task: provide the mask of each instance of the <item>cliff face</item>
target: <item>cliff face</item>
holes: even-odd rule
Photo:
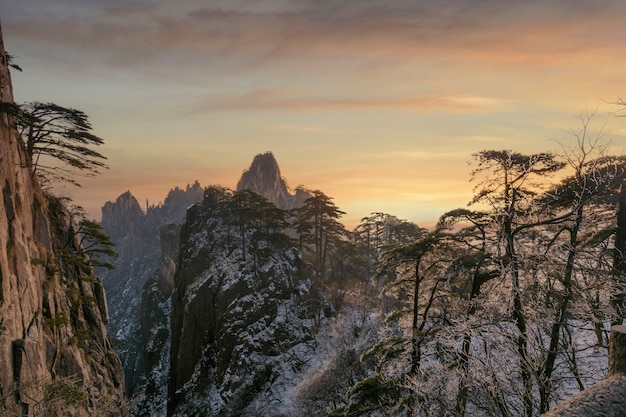
[[[110,321],[108,329],[125,370],[127,394],[131,394],[137,383],[143,365],[142,347],[139,336],[139,315],[143,283],[152,272],[158,259],[158,239],[146,231],[145,216],[137,201],[129,191],[116,198],[116,202],[107,202],[102,209],[102,223],[103,231],[108,234],[116,245],[115,249],[120,255],[118,259],[111,261],[117,269],[100,271],[109,299]]]
[[[126,415],[123,403],[124,382],[121,365],[106,337],[104,324],[107,320],[105,291],[81,255],[77,227],[60,202],[45,195],[32,177],[23,144],[14,127],[13,117],[2,111],[0,115],[0,182],[2,189],[0,210],[0,415],[7,416],[61,415],[66,416]],[[11,82],[0,33],[0,102],[13,103]]]
[[[116,271],[102,271],[103,281],[109,295],[111,318],[108,331],[115,337],[115,343],[126,373],[127,396],[135,398],[132,414],[158,416],[161,408],[165,412],[167,370],[169,363],[169,298],[171,294],[176,263],[179,224],[184,221],[187,207],[202,200],[202,188],[198,182],[183,189],[176,187],[170,191],[163,204],[148,207],[146,214],[129,191],[121,195],[113,202],[107,202],[102,209],[102,228],[114,241],[120,257],[110,261],[116,265]]]
[[[168,377],[169,373],[171,334],[170,328],[171,296],[174,284],[174,279],[179,242],[180,225],[174,224],[169,224],[161,227],[160,233],[161,251],[161,259],[153,274],[144,284],[142,295],[140,321],[141,341],[143,349],[144,365],[139,383],[133,394],[134,400],[132,414],[136,416],[165,417],[166,413]]]
[[[239,215],[245,202],[235,200],[226,190],[208,189],[203,204],[191,208],[181,231],[179,263],[175,276],[171,320],[171,347],[168,416],[204,415],[209,416],[272,415],[280,394],[279,383],[303,365],[293,358],[302,358],[312,337],[312,320],[307,318],[304,300],[308,296],[309,282],[300,275],[301,260],[299,252],[292,247],[288,238],[269,224],[263,224],[263,212],[256,219],[252,212],[243,222]]]

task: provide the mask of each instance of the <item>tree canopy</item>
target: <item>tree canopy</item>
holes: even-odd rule
[[[98,174],[100,169],[108,169],[105,161],[107,157],[92,148],[103,144],[104,140],[92,133],[92,126],[87,115],[82,111],[50,103],[31,102],[20,106],[16,114],[16,120],[17,128],[25,144],[27,153],[30,158],[33,175],[37,176],[43,184],[63,182],[79,186],[76,176],[93,176]]]

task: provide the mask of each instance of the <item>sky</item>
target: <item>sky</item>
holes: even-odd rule
[[[322,190],[345,212],[344,222],[351,226],[372,212],[385,212],[423,225],[432,224],[443,212],[467,205],[473,193],[470,178],[472,154],[485,149],[508,149],[524,153],[558,151],[580,127],[580,114],[593,113],[592,128],[604,130],[615,154],[623,154],[626,147],[626,118],[618,118],[620,107],[613,103],[626,96],[626,3],[622,0],[436,0],[17,0],[0,0],[0,15],[5,46],[23,72],[12,71],[15,101],[52,102],[88,113],[96,134],[106,141],[98,150],[107,156],[110,169],[93,178],[80,180],[84,187],[61,189],[98,220],[101,206],[129,189],[142,205],[162,202],[169,189],[198,181],[203,185],[217,184],[233,188],[256,154],[272,151],[289,185]]]

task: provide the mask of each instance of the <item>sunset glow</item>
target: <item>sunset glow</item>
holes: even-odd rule
[[[300,184],[333,197],[338,207],[347,212],[345,223],[351,226],[371,212],[380,211],[423,224],[432,224],[443,212],[465,205],[471,199],[470,162],[472,153],[485,149],[511,149],[524,153],[560,150],[557,141],[569,139],[567,130],[579,128],[579,113],[596,111],[592,128],[607,130],[613,153],[622,154],[626,147],[626,118],[615,117],[620,108],[613,103],[626,95],[626,25],[626,2],[575,0],[505,2],[498,0],[389,1],[375,0],[223,0],[203,1],[115,0],[95,3],[78,0],[1,0],[0,9],[5,46],[23,72],[12,72],[16,102],[43,101],[80,109],[90,116],[96,134],[107,141],[101,152],[107,155],[110,169],[96,178],[82,180],[83,188],[62,190],[99,219],[101,206],[129,189],[141,203],[162,201],[170,188],[195,182],[233,187],[256,154],[272,150],[291,188]]]

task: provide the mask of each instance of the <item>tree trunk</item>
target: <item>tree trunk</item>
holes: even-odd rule
[[[419,269],[421,257],[417,257],[415,264],[415,279],[413,307],[412,334],[412,341],[411,364],[410,375],[415,375],[419,370],[421,359],[421,345],[418,328],[419,306],[419,288],[420,284]]]
[[[613,316],[611,322],[611,326],[622,325],[625,313],[626,289],[626,178],[622,184],[619,199],[619,207],[617,217],[617,229],[615,238],[614,259],[614,269],[616,288],[613,296],[611,302],[613,309]]]
[[[577,211],[575,222],[570,231],[570,237],[568,255],[563,280],[564,294],[557,311],[557,317],[551,328],[549,346],[545,361],[539,373],[538,377],[540,397],[540,404],[539,413],[542,414],[549,410],[549,401],[551,393],[551,379],[558,352],[561,330],[566,324],[567,312],[573,293],[572,276],[573,278],[574,263],[577,253],[577,235],[583,220],[584,209],[581,205]]]
[[[460,366],[462,373],[455,411],[456,417],[461,417],[465,416],[468,397],[469,361],[472,336],[469,330],[464,334],[460,356]],[[480,294],[481,286],[491,278],[490,274],[480,275],[478,273],[478,267],[473,274],[472,287],[469,300],[470,304],[467,315],[471,317],[476,313],[476,307],[474,301]]]
[[[517,348],[520,360],[520,366],[523,390],[524,417],[533,417],[533,396],[530,360],[528,350],[528,338],[526,317],[524,312],[521,294],[521,288],[519,280],[519,263],[515,248],[515,236],[512,229],[512,219],[510,216],[505,222],[504,227],[504,231],[506,239],[506,254],[507,264],[510,268],[512,280],[513,306],[513,310],[512,315],[519,333],[517,340]],[[514,205],[514,201],[510,204]]]

